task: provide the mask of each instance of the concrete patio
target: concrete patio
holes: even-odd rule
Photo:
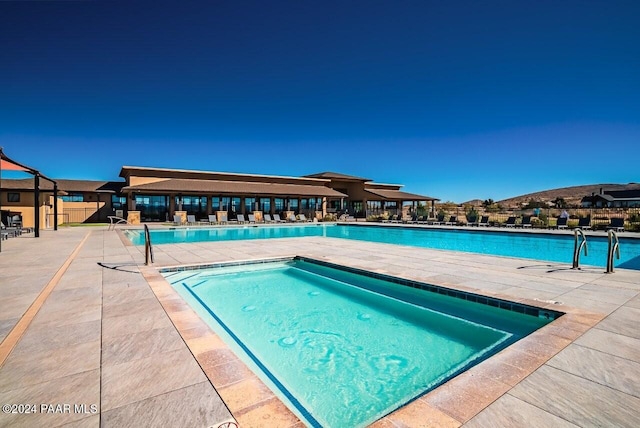
[[[143,267],[143,248],[132,246],[117,232],[99,226],[43,231],[37,240],[28,235],[2,242],[0,269],[0,404],[37,405],[34,413],[0,413],[0,426],[137,426],[220,427],[235,423],[243,427],[305,426],[238,360],[209,328],[201,322],[156,271],[157,267],[300,255],[453,288],[545,306],[569,314],[532,335],[531,340],[518,343],[374,424],[379,427],[460,426],[470,427],[573,426],[640,427],[640,271],[619,269],[613,274],[604,274],[602,268],[569,269],[567,265],[320,237],[156,245],[154,267]]]

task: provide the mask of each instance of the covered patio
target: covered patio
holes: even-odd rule
[[[54,219],[57,219],[57,214],[58,210],[57,203],[58,189],[56,181],[49,178],[42,174],[36,169],[29,167],[10,158],[4,152],[0,146],[0,211],[3,223],[4,224],[8,217],[18,215],[22,217],[23,213],[15,214],[16,209],[12,210],[11,209],[3,210],[2,205],[3,202],[9,203],[8,198],[9,192],[3,192],[7,195],[3,198],[2,175],[2,171],[15,171],[24,172],[33,176],[33,213],[34,233],[35,237],[40,237],[41,219],[41,198],[40,179],[46,180],[52,183],[53,187],[53,203]],[[54,221],[53,229],[57,231],[57,221]]]

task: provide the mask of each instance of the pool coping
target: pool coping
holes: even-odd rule
[[[406,424],[410,426],[427,421],[434,425],[459,426],[465,423],[519,383],[604,318],[604,315],[550,302],[527,299],[517,299],[499,293],[483,292],[459,285],[435,281],[431,285],[445,289],[562,313],[560,317],[529,335],[429,392],[419,397],[370,425],[378,428]],[[197,263],[176,266],[140,267],[141,272],[203,371],[240,425],[253,426],[258,422],[293,427],[305,426],[208,326],[182,298],[160,273],[164,270],[194,269],[208,264]],[[328,262],[304,256],[291,255],[275,258],[260,258],[214,263],[207,266],[254,264],[270,262],[276,260],[290,260],[297,257],[316,261],[323,264]],[[424,283],[418,279],[406,274],[394,276],[400,280]],[[364,271],[345,263],[338,266]]]

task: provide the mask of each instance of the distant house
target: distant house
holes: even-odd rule
[[[586,208],[640,208],[640,189],[622,190],[609,191],[601,189],[600,193],[587,196],[582,198],[581,203],[581,207]]]

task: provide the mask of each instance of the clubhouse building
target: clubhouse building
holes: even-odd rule
[[[415,211],[419,205],[433,212],[436,198],[401,191],[402,185],[374,183],[371,179],[327,172],[297,177],[215,172],[130,166],[123,166],[119,174],[123,181],[57,180],[58,215],[57,223],[105,222],[112,215],[129,219],[131,223],[169,221],[177,213],[194,216],[198,219],[206,219],[208,215],[226,212],[231,220],[239,213],[274,214],[303,214],[307,217],[321,219],[327,216],[345,214],[360,218],[379,215],[398,215],[410,208]],[[29,219],[33,219],[33,179],[3,179],[0,185],[3,222],[6,216],[21,214],[25,226],[29,226]],[[42,182],[39,193],[40,229],[52,226],[53,185]]]

